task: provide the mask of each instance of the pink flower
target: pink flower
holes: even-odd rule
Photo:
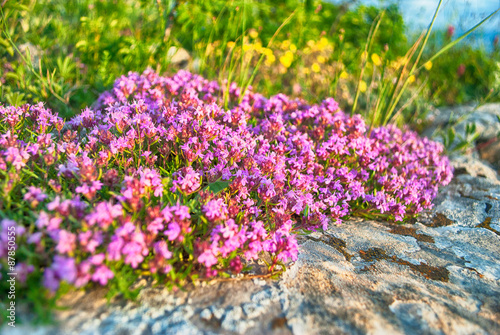
[[[181,229],[178,223],[174,221],[168,224],[168,229],[164,231],[165,236],[167,236],[170,241],[177,239],[181,232]]]
[[[162,257],[166,259],[170,259],[172,256],[172,251],[171,253],[168,249],[167,243],[164,241],[160,241],[156,243],[155,242],[154,247],[155,253],[162,256]]]
[[[201,264],[205,265],[205,267],[209,268],[214,265],[218,263],[217,256],[216,258],[212,251],[213,250],[207,249],[209,250],[205,250],[198,258],[198,262]]]
[[[114,205],[110,202],[99,202],[95,207],[94,211],[87,215],[86,219],[90,225],[94,225],[98,224],[100,227],[105,229],[109,227],[115,219],[123,215],[123,207],[119,204]]]
[[[450,38],[454,35],[455,29],[455,28],[453,25],[449,25],[447,29],[447,37]]]
[[[104,265],[100,265],[100,266],[96,268],[95,272],[92,275],[92,281],[97,282],[101,285],[104,286],[108,283],[108,281],[114,277],[114,273],[108,268]]]
[[[89,258],[89,262],[94,265],[101,265],[105,259],[105,254],[101,253],[94,255]]]
[[[202,208],[205,215],[209,220],[214,221],[220,219],[225,219],[227,214],[227,206],[222,198],[215,200],[211,200],[205,204]]]
[[[122,255],[121,252],[122,248],[124,244],[124,240],[120,237],[113,235],[110,243],[108,244],[107,249],[108,259],[111,260],[116,261],[120,260]]]
[[[50,215],[43,211],[41,211],[36,222],[38,228],[42,228],[46,227],[48,231],[52,231],[57,230],[62,222],[62,219],[58,217],[54,216],[50,216]]]
[[[190,166],[182,169],[174,174],[177,178],[173,182],[174,186],[182,192],[186,194],[190,194],[194,192],[199,189],[201,185],[200,174],[192,169],[194,168]]]
[[[26,161],[29,159],[30,155],[24,150],[23,149],[19,150],[18,148],[14,147],[8,147],[4,154],[5,157],[7,162],[11,162],[14,167],[18,170],[19,170],[26,165]]]
[[[24,194],[24,200],[30,202],[32,206],[32,207],[36,207],[38,203],[39,203],[46,199],[47,195],[39,188],[32,186],[28,187],[28,192]]]
[[[61,229],[59,232],[58,239],[58,243],[56,248],[59,253],[61,254],[70,253],[75,249],[76,243],[76,235],[65,230]]]

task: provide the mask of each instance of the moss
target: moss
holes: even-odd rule
[[[271,322],[271,329],[273,330],[286,327],[287,319],[286,317],[275,317]]]
[[[449,282],[449,272],[446,268],[442,267],[435,267],[428,265],[424,263],[421,263],[417,265],[404,260],[402,260],[394,256],[391,259],[396,263],[401,265],[405,265],[409,267],[413,270],[421,273],[426,279],[437,280],[445,282]]]
[[[424,224],[431,227],[437,227],[448,226],[454,223],[453,222],[453,221],[447,218],[444,214],[440,213],[436,213],[431,222],[431,223]]]
[[[449,272],[446,268],[442,267],[436,267],[423,263],[417,265],[401,259],[395,256],[388,256],[384,250],[379,248],[371,248],[365,251],[361,250],[359,253],[362,259],[368,262],[376,261],[384,259],[390,262],[410,267],[414,271],[418,272],[423,275],[426,279],[437,280],[445,282],[449,282]]]
[[[418,241],[430,243],[434,243],[434,238],[428,235],[416,233],[416,229],[414,228],[399,226],[391,226],[391,233],[400,235],[409,236],[416,238]]]
[[[500,235],[500,232],[497,231],[490,226],[491,221],[491,217],[487,217],[482,223],[476,226],[476,227],[480,228],[484,228],[489,230],[492,231],[498,235]]]
[[[333,236],[324,236],[321,239],[315,238],[311,236],[306,237],[310,239],[317,242],[321,242],[326,244],[330,246],[335,249],[343,255],[347,261],[351,261],[352,255],[350,254],[345,250],[346,246],[346,242],[340,239]]]
[[[360,257],[364,260],[368,262],[380,260],[384,259],[388,259],[389,257],[385,252],[385,251],[379,248],[370,248],[369,250],[363,251],[364,250],[359,251],[360,255]]]

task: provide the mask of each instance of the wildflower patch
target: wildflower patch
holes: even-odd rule
[[[132,73],[117,79],[112,90],[103,93],[93,107],[66,121],[40,104],[0,107],[0,213],[1,217],[0,240],[1,272],[5,279],[9,227],[16,227],[17,295],[21,295],[23,284],[39,285],[35,289],[56,293],[68,285],[78,288],[94,285],[108,286],[111,295],[120,292],[131,298],[130,283],[144,274],[169,287],[182,285],[191,280],[239,273],[246,270],[247,261],[257,259],[263,253],[270,254],[269,272],[289,260],[296,260],[298,252],[295,232],[323,229],[353,215],[402,222],[431,207],[439,186],[448,184],[452,177],[452,169],[441,145],[409,131],[390,126],[368,130],[362,117],[345,115],[331,97],[314,106],[281,94],[266,98],[250,89],[243,94],[236,85],[222,85],[182,70],[172,77],[162,77],[147,69],[143,74]],[[227,108],[222,108],[225,100],[223,87],[229,87]]]

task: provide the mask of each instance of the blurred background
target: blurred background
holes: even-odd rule
[[[500,7],[500,0],[444,0],[429,36],[421,35],[429,27],[439,0],[360,1],[272,0],[190,1],[76,0],[1,0],[0,71],[0,101],[5,104],[19,105],[28,102],[44,101],[51,108],[67,117],[92,104],[100,93],[109,88],[118,77],[130,71],[140,72],[150,66],[160,74],[172,74],[182,68],[219,81],[236,82],[241,88],[250,87],[266,96],[282,93],[314,102],[333,96],[345,111],[361,113],[376,125],[386,123],[389,118],[379,117],[381,111],[390,110],[391,120],[399,124],[407,124],[416,129],[421,128],[429,107],[500,100],[500,56],[499,39],[500,15],[495,15],[459,43],[433,59],[434,55]]]
[[[435,23],[435,27],[442,30],[447,29],[450,25],[454,27],[456,34],[462,34],[477,23],[500,7],[500,0],[446,0],[443,4]],[[376,6],[383,7],[393,4],[397,5],[400,10],[406,26],[406,32],[409,34],[414,34],[419,32],[427,27],[438,3],[436,0],[394,0],[390,1],[384,0],[364,0],[358,1],[333,0],[329,1],[338,5],[345,4],[352,6],[360,4],[367,6]],[[489,20],[468,38],[465,43],[473,44],[478,46],[482,46],[487,49],[491,49],[495,38],[500,32],[500,16],[496,15]]]

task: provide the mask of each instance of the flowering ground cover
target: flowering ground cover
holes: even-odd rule
[[[452,177],[452,169],[441,144],[419,137],[415,132],[390,126],[369,129],[360,115],[349,116],[340,110],[337,102],[329,98],[315,106],[281,94],[267,98],[251,89],[244,92],[234,84],[218,83],[182,70],[172,77],[161,77],[150,69],[141,74],[130,73],[117,79],[112,89],[102,94],[94,105],[66,122],[43,105],[0,106],[0,255],[3,275],[9,272],[7,260],[9,231],[16,230],[17,285],[27,287],[27,299],[36,305],[42,299],[54,299],[69,287],[84,288],[94,285],[108,286],[111,296],[118,293],[131,298],[130,284],[140,276],[151,276],[161,285],[179,286],[196,279],[245,272],[247,260],[258,259],[264,252],[270,256],[269,272],[297,257],[298,247],[295,234],[321,229],[354,215],[402,222],[431,207],[439,186],[448,184]],[[230,87],[225,96],[223,87]]]

